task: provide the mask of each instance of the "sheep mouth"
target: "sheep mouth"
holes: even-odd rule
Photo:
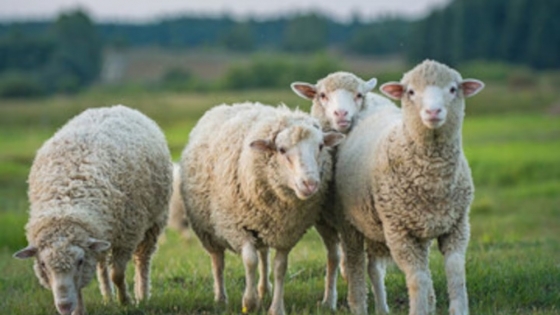
[[[431,118],[423,119],[424,124],[429,128],[431,129],[435,129],[440,127],[444,124],[445,120],[445,119],[437,117],[429,117]]]
[[[336,126],[340,129],[346,129],[350,128],[352,123],[351,120],[339,120],[341,121],[336,121]]]

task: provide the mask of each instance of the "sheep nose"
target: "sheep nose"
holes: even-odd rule
[[[303,183],[306,188],[309,191],[307,192],[313,193],[317,191],[318,187],[318,182],[314,180],[304,180]]]
[[[348,111],[341,109],[339,110],[335,110],[334,112],[335,116],[342,118],[346,117],[348,113]]]
[[[69,314],[73,311],[72,308],[73,304],[70,302],[66,302],[62,303],[59,303],[58,302],[57,307],[61,314]]]
[[[438,109],[429,110],[431,109],[426,109],[425,111],[428,115],[433,117],[439,115],[440,112],[441,114],[442,109],[440,108],[436,108]]]

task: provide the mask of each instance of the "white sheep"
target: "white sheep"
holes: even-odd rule
[[[351,73],[339,71],[331,74],[321,79],[315,84],[303,82],[292,82],[291,87],[296,94],[306,99],[312,100],[311,115],[320,121],[324,130],[334,129],[346,134],[351,131],[353,125],[360,119],[366,116],[370,109],[385,104],[392,104],[391,100],[370,91],[378,84],[376,77],[366,81]],[[326,203],[320,219],[315,226],[321,237],[327,250],[327,263],[324,294],[322,305],[332,310],[336,310],[337,294],[336,286],[337,268],[340,262],[342,276],[345,277],[344,264],[344,257],[340,258],[339,249],[340,241],[337,230],[338,223],[332,207],[335,203],[335,199]],[[332,190],[329,196],[332,200],[336,193]],[[333,158],[335,154],[333,149]]]
[[[169,205],[169,210],[168,227],[178,232],[185,239],[189,239],[190,237],[188,220],[186,216],[185,210],[181,196],[180,191],[180,168],[178,163],[173,163],[173,191]]]
[[[228,249],[241,254],[246,274],[246,286],[242,301],[243,312],[254,311],[268,290],[268,277],[267,258],[268,248],[275,248],[274,275],[275,283],[272,303],[269,309],[269,314],[284,314],[283,290],[288,254],[307,230],[317,220],[331,175],[332,162],[328,148],[337,145],[344,136],[337,132],[323,133],[317,120],[298,110],[292,111],[284,106],[276,108],[256,103],[245,103],[231,106],[222,105],[209,110],[199,121],[190,134],[189,142],[182,155],[181,164],[182,195],[191,227],[211,256],[214,279],[215,301],[227,302],[223,278],[224,260],[224,251]],[[258,290],[255,286],[256,269],[260,259],[260,277]]]
[[[151,258],[156,249],[158,237],[166,225],[168,204],[172,186],[172,164],[165,137],[155,122],[135,110],[120,105],[108,108],[88,109],[72,119],[41,147],[37,153],[30,172],[28,193],[30,204],[29,220],[26,226],[27,247],[15,253],[14,257],[22,259],[35,257],[34,270],[41,284],[53,292],[55,305],[60,314],[80,315],[85,313],[81,290],[93,279],[96,269],[102,295],[107,300],[112,298],[113,290],[110,278],[116,287],[120,303],[129,303],[125,279],[125,270],[128,261],[134,256],[135,272],[134,296],[139,301],[149,296]]]
[[[444,254],[450,304],[450,314],[459,315],[469,314],[465,274],[465,255],[469,238],[468,210],[473,199],[474,190],[470,169],[462,149],[461,131],[465,106],[464,99],[478,93],[484,86],[481,81],[470,79],[463,80],[458,72],[442,64],[427,60],[404,75],[400,83],[392,82],[381,85],[381,91],[392,98],[401,100],[402,110],[388,104],[378,107],[356,125],[345,141],[339,148],[335,179],[341,213],[346,220],[341,220],[343,248],[347,259],[348,303],[353,313],[367,314],[366,285],[364,277],[364,241],[369,260],[367,269],[371,279],[378,313],[388,314],[384,281],[386,260],[391,257],[406,275],[411,315],[422,315],[435,312],[435,297],[428,262],[429,248],[432,240],[437,238],[440,251]]]

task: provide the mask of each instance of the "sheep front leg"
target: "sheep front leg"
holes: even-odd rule
[[[136,301],[139,302],[150,297],[150,273],[151,259],[157,248],[157,240],[162,229],[159,224],[154,224],[151,228],[147,230],[141,243],[137,247],[134,253],[135,272],[134,285],[134,290]]]
[[[258,297],[256,286],[256,273],[257,269],[258,261],[257,251],[252,243],[247,242],[242,246],[241,254],[245,269],[246,284],[245,289],[242,300],[242,312],[245,313],[255,311],[259,307],[260,301]]]
[[[367,314],[367,289],[365,276],[364,272],[365,268],[364,238],[362,234],[354,228],[346,224],[341,233],[342,239],[342,244],[343,254],[346,260],[346,270],[348,286],[348,296],[347,298],[350,309],[353,314]]]
[[[376,314],[389,314],[389,309],[387,303],[385,283],[386,268],[388,260],[390,259],[390,253],[383,243],[368,241],[367,244],[368,261],[367,266],[368,273],[371,281],[372,289],[375,299]]]
[[[274,288],[273,299],[269,311],[269,315],[285,315],[284,300],[284,287],[285,275],[287,270],[288,258],[289,250],[276,249],[276,253],[274,261]]]
[[[401,233],[386,233],[387,244],[395,262],[401,270],[405,273],[409,299],[409,315],[423,315],[432,314],[435,309],[435,296],[433,293],[433,285],[429,268],[429,249],[430,241],[420,240],[410,235],[405,231]]]
[[[439,248],[445,259],[445,268],[447,280],[448,292],[450,303],[449,310],[449,314],[454,315],[467,315],[469,312],[467,291],[466,286],[465,263],[465,255],[470,235],[470,228],[467,220],[463,219],[450,233],[438,238],[438,242]]]
[[[268,260],[269,248],[265,247],[258,250],[259,262],[259,275],[258,296],[262,299],[273,289],[269,280],[269,265]]]
[[[340,255],[339,251],[340,241],[336,230],[325,223],[321,221],[315,225],[316,229],[320,235],[327,251],[327,261],[324,294],[322,302],[322,306],[331,310],[336,310],[337,296],[337,290],[336,286],[337,278],[337,270],[340,260]]]

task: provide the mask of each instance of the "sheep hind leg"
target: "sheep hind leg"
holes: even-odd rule
[[[128,295],[126,282],[125,279],[126,263],[130,260],[131,256],[129,250],[125,250],[115,249],[112,254],[113,255],[110,275],[111,279],[115,286],[118,300],[122,304],[130,304],[130,296]]]
[[[242,247],[241,254],[245,270],[246,285],[242,300],[242,313],[252,312],[259,308],[260,302],[255,284],[256,282],[256,274],[258,262],[258,258],[257,251],[252,243],[246,242]]]
[[[146,232],[143,240],[137,247],[134,253],[135,272],[134,287],[135,299],[139,302],[150,297],[150,271],[151,259],[157,248],[157,240],[162,230],[160,225],[155,224],[149,229]]]
[[[107,261],[107,257],[102,257],[97,264],[97,276],[99,283],[99,287],[104,300],[106,303],[112,300],[114,293],[112,284],[109,275],[108,265]]]
[[[367,242],[367,248],[368,258],[367,269],[370,279],[375,300],[376,313],[382,315],[389,314],[389,310],[387,302],[385,283],[386,268],[388,260],[390,259],[390,254],[388,248],[383,243],[373,242]]]
[[[258,250],[259,262],[259,273],[258,296],[262,299],[272,290],[272,286],[269,280],[269,257],[268,259],[269,252],[269,248],[265,247]]]
[[[225,288],[224,274],[225,264],[225,248],[218,248],[209,252],[211,257],[213,278],[214,278],[214,299],[216,303],[221,304],[227,304],[228,299]]]
[[[333,228],[325,224],[319,223],[315,225],[315,226],[324,243],[327,253],[327,262],[325,280],[324,296],[321,305],[326,308],[332,310],[336,310],[337,296],[337,289],[336,285],[337,279],[337,270],[340,260],[340,251],[339,253],[340,241],[337,231]]]

